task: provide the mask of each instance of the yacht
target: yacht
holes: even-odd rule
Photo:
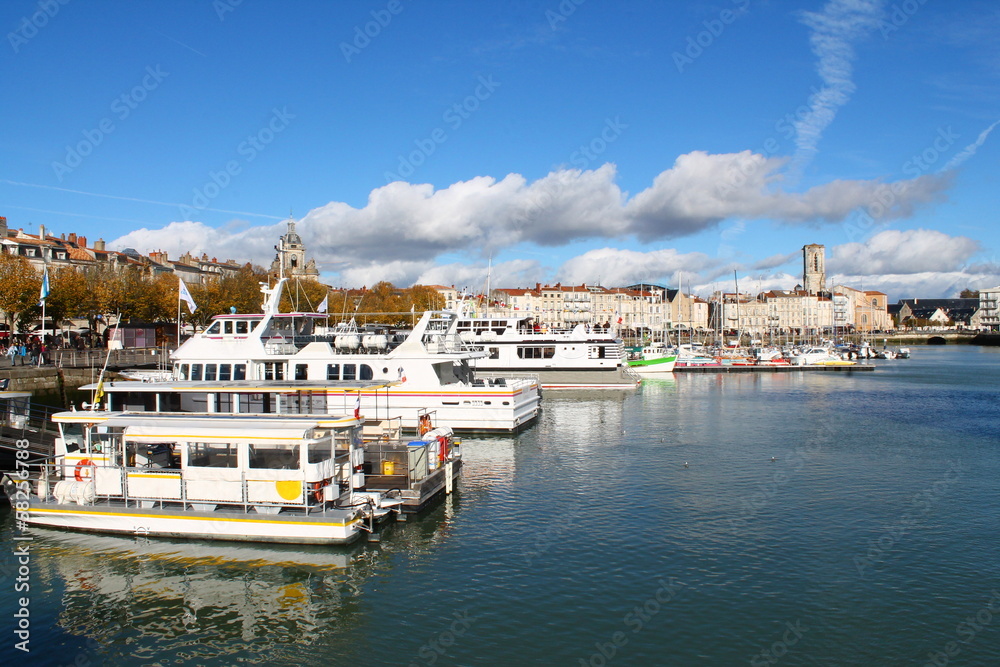
[[[483,317],[479,318],[459,317],[457,331],[463,342],[483,350],[484,355],[471,361],[477,371],[499,374],[536,373],[543,389],[575,389],[636,388],[640,378],[629,369],[622,341],[605,329],[581,323],[569,329],[544,328],[536,325],[531,317]]]
[[[266,298],[262,313],[217,315],[203,332],[195,335],[173,352],[171,378],[159,381],[116,381],[102,386],[112,410],[225,413],[323,414],[354,407],[370,416],[391,408],[406,430],[416,431],[422,413],[434,412],[438,420],[459,432],[514,432],[529,426],[539,415],[541,394],[537,375],[483,376],[472,365],[489,354],[462,341],[457,331],[458,315],[448,311],[426,311],[411,330],[400,331],[386,327],[359,330],[351,321],[330,327],[325,313],[279,313],[284,278],[272,288],[261,286]],[[83,388],[97,391],[97,383]]]

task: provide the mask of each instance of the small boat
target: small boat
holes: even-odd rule
[[[662,343],[653,343],[642,348],[635,359],[630,359],[628,363],[629,369],[642,377],[673,373],[678,358],[675,352]]]
[[[907,359],[911,357],[911,353],[910,348],[902,347],[897,350],[896,354],[896,358],[903,359]]]
[[[808,348],[791,358],[792,365],[802,366],[811,365],[836,366],[847,366],[856,365],[856,362],[845,360],[829,348],[823,347]]]
[[[418,512],[435,497],[450,492],[461,469],[461,451],[448,428],[431,428],[428,415],[416,440],[403,441],[384,438],[365,444],[361,417],[209,414],[197,415],[89,410],[57,412],[52,418],[60,430],[52,462],[32,466],[32,474],[3,475],[3,486],[21,524],[130,535],[286,543],[345,544],[375,530],[377,522],[395,512]]]

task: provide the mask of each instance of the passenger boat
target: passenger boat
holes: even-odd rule
[[[241,541],[333,544],[349,543],[374,530],[377,522],[394,512],[417,512],[438,495],[451,492],[462,467],[460,449],[448,428],[432,429],[425,414],[421,436],[413,441],[393,440],[381,432],[373,442],[363,443],[363,421],[358,415],[325,417],[280,415],[164,414],[89,410],[59,412],[52,416],[60,431],[53,462],[33,466],[32,475],[3,476],[3,484],[20,524],[110,533]]]
[[[644,346],[636,357],[628,361],[629,369],[643,377],[669,374],[673,372],[678,358],[677,354],[663,343],[659,342]]]
[[[575,389],[636,388],[640,378],[633,373],[626,362],[623,343],[616,335],[600,328],[581,323],[570,329],[557,329],[537,327],[531,317],[485,317],[477,318],[459,317],[456,330],[465,344],[482,348],[486,354],[471,361],[476,371],[504,375],[526,373],[536,373],[543,389]]]
[[[540,388],[537,376],[481,376],[471,365],[487,353],[463,342],[457,332],[457,313],[427,311],[410,331],[397,331],[384,327],[363,333],[349,322],[328,328],[326,313],[279,313],[279,306],[284,278],[272,288],[262,287],[266,298],[261,315],[228,314],[216,316],[205,331],[186,341],[172,354],[172,379],[168,381],[117,381],[104,387],[114,409],[153,410],[149,394],[212,393],[218,402],[214,408],[193,411],[242,412],[323,413],[341,403],[346,391],[343,383],[363,383],[363,387],[349,396],[365,414],[374,414],[377,405],[389,403],[407,430],[416,431],[421,413],[430,411],[456,431],[514,432],[532,424],[540,410]],[[281,393],[287,400],[269,405],[260,402]],[[82,388],[97,390],[96,383]]]

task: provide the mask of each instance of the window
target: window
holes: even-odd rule
[[[307,457],[308,455],[308,463],[312,464],[333,458],[331,450],[332,441],[327,438],[318,442],[312,442],[308,444]]]
[[[246,364],[235,364],[234,369],[233,380],[246,380]]]
[[[235,333],[238,335],[244,335],[248,333],[248,321],[237,321],[235,324]]]
[[[306,380],[308,375],[307,371],[308,367],[307,364],[295,364],[295,380]]]
[[[283,363],[279,362],[266,362],[262,364],[263,368],[264,380],[284,380]]]
[[[369,365],[365,364],[360,364],[360,380],[373,380],[373,373],[372,369]]]
[[[232,366],[231,364],[219,364],[219,375],[218,379],[221,381],[227,381],[231,380],[232,376],[231,372]]]
[[[223,323],[223,333],[229,335],[233,334],[234,328],[233,330],[234,322],[228,320]]]
[[[188,443],[188,464],[192,467],[231,468],[237,468],[237,449],[234,444],[226,443]]]
[[[488,359],[499,359],[499,347],[488,347],[489,355]]]
[[[202,364],[191,364],[191,375],[190,379],[193,381],[202,381]]]
[[[212,335],[218,335],[221,331],[221,324],[219,321],[215,321],[205,332],[205,334]]]
[[[340,380],[340,368],[339,364],[327,364],[327,380]]]
[[[179,364],[178,380],[189,380],[189,371],[190,369],[189,364]]]
[[[344,364],[343,369],[343,374],[342,379],[347,380],[356,380],[356,364]]]
[[[296,470],[300,468],[299,457],[300,445],[264,444],[252,444],[248,446],[249,458],[249,469]]]
[[[217,364],[206,364],[205,366],[204,377],[205,381],[215,381],[217,378]]]
[[[554,357],[555,351],[555,347],[519,347],[517,351],[519,358],[526,359],[533,359],[550,358]]]

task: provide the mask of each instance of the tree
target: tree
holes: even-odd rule
[[[974,298],[978,299],[980,294],[978,290],[972,290],[971,288],[967,288],[962,290],[960,294],[960,298]]]
[[[40,312],[38,305],[40,296],[41,278],[25,258],[0,252],[0,309],[12,326],[12,330],[25,331]]]

